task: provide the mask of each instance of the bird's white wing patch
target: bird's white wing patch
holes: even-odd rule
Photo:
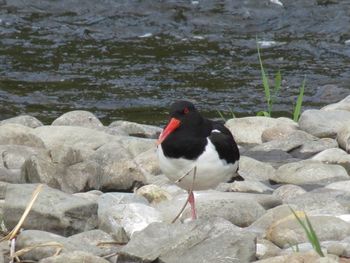
[[[222,132],[216,129],[215,129],[211,131],[213,132],[211,133],[220,133]]]

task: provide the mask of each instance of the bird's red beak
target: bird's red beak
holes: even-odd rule
[[[180,126],[180,120],[179,120],[175,118],[171,118],[170,122],[168,124],[165,128],[160,135],[158,140],[157,143],[158,145],[162,143],[166,138],[169,134],[170,134],[176,129]]]

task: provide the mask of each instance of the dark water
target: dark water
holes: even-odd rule
[[[172,101],[183,98],[193,100],[207,116],[218,117],[216,110],[221,110],[229,114],[231,108],[238,116],[255,115],[257,111],[266,109],[256,48],[256,38],[263,41],[276,41],[272,45],[262,48],[262,55],[266,69],[271,77],[280,68],[283,78],[283,87],[274,107],[275,116],[290,116],[302,80],[306,75],[307,83],[304,108],[319,107],[341,99],[350,93],[350,0],[293,1],[281,0],[283,7],[267,0],[225,1],[164,1],[146,0],[106,1],[86,0],[82,1],[62,0],[58,1],[44,0],[0,0],[0,120],[25,113],[33,115],[47,124],[68,110],[81,109],[92,111],[106,124],[114,120],[123,119],[140,122],[158,124],[164,121],[167,108]]]

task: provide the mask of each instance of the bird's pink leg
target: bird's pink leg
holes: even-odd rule
[[[192,220],[198,219],[197,218],[195,206],[195,198],[192,190],[191,192],[190,190],[188,198],[188,202],[190,203],[191,209],[191,214]]]

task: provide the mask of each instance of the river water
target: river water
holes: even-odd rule
[[[107,0],[61,1],[43,0],[0,0],[0,120],[22,114],[31,114],[47,124],[65,112],[76,109],[88,110],[94,113],[106,124],[119,119],[155,124],[165,123],[168,104],[177,99],[190,99],[209,117],[218,117],[217,109],[229,116],[231,110],[238,116],[253,115],[266,108],[256,45],[257,40],[261,42],[261,52],[265,68],[272,80],[276,71],[281,70],[283,81],[282,89],[274,105],[274,116],[290,116],[302,81],[306,77],[304,108],[321,107],[350,95],[350,0],[330,0],[281,0],[272,2],[268,0],[203,1]]]

